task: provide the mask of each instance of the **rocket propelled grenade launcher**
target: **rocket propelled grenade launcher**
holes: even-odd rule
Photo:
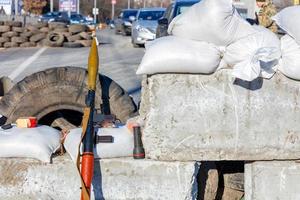
[[[94,166],[94,155],[93,153],[95,137],[94,122],[93,123],[94,106],[95,100],[96,84],[98,73],[98,64],[99,66],[97,43],[96,45],[96,40],[94,37],[90,51],[88,63],[88,90],[89,88],[88,94],[86,98],[86,107],[84,110],[84,114],[82,122],[82,139],[83,151],[81,159],[81,171],[80,169],[82,186],[81,195],[81,200],[90,200],[91,186],[93,176]],[[77,164],[78,170],[80,167],[80,156],[78,155]]]

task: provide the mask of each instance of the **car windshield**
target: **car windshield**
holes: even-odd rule
[[[58,16],[58,13],[54,13],[50,12],[48,13],[47,13],[43,16],[49,17]]]
[[[82,20],[84,18],[80,15],[76,15],[78,14],[74,15],[71,15],[71,19],[78,20]]]
[[[133,11],[124,11],[123,16],[124,19],[127,19],[131,16],[136,16],[137,12],[136,10],[131,10]]]
[[[139,13],[138,20],[157,20],[163,16],[164,12],[165,11],[142,11]]]

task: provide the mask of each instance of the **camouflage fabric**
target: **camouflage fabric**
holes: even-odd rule
[[[275,15],[277,12],[275,5],[273,4],[271,0],[266,0],[264,5],[262,7],[259,13],[258,19],[259,17],[259,23],[260,25],[265,27],[271,30],[271,31],[276,33],[277,31],[277,26],[275,22],[270,18]]]

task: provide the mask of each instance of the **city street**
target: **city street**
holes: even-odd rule
[[[44,70],[48,68],[68,66],[82,67],[87,68],[89,48],[58,48],[42,47],[40,48],[13,48],[0,50],[0,69],[1,67],[0,77],[7,76],[11,78],[15,83],[21,80],[25,77],[33,73]],[[131,38],[113,34],[115,30],[107,29],[97,32],[97,37],[100,44],[99,49],[100,66],[99,69],[100,73],[109,77],[115,81],[131,95],[133,96],[136,103],[139,101],[140,95],[140,87],[141,77],[136,75],[135,72],[139,64],[144,53],[144,48],[133,48],[130,42]]]

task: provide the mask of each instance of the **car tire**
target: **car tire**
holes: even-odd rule
[[[38,42],[46,38],[46,34],[44,33],[40,33],[36,34],[30,37],[30,42]]]
[[[35,116],[39,120],[45,119],[45,116],[48,116],[56,112],[69,110],[78,113],[83,113],[83,110],[86,104],[85,102],[88,91],[88,74],[86,69],[75,67],[60,67],[58,68],[53,68],[30,75],[15,85],[9,91],[0,101],[0,114],[6,117],[7,119],[6,123],[14,123],[19,117],[30,116]],[[95,108],[100,109],[106,113],[104,114],[114,114],[120,121],[125,122],[129,118],[135,115],[136,111],[136,106],[130,97],[119,85],[109,78],[103,75],[99,74],[97,82],[97,89],[95,99]],[[50,125],[55,119],[53,118],[48,125]],[[60,116],[68,120],[68,117]],[[81,121],[81,119],[76,120]]]
[[[68,48],[80,48],[84,46],[80,43],[78,42],[77,42],[64,42],[63,45],[63,47]]]
[[[56,32],[52,32],[48,34],[46,38],[47,40],[47,45],[49,45],[51,47],[61,47],[65,39],[64,35],[62,33]]]
[[[50,30],[52,30],[60,28],[66,28],[67,27],[66,23],[60,22],[50,22],[48,26]]]
[[[135,48],[139,48],[140,46],[140,45],[133,42],[132,43],[133,47]]]
[[[87,26],[86,25],[78,24],[72,24],[74,25],[70,25],[69,28],[69,32],[73,34],[76,34],[81,32],[85,32],[87,30]]]

